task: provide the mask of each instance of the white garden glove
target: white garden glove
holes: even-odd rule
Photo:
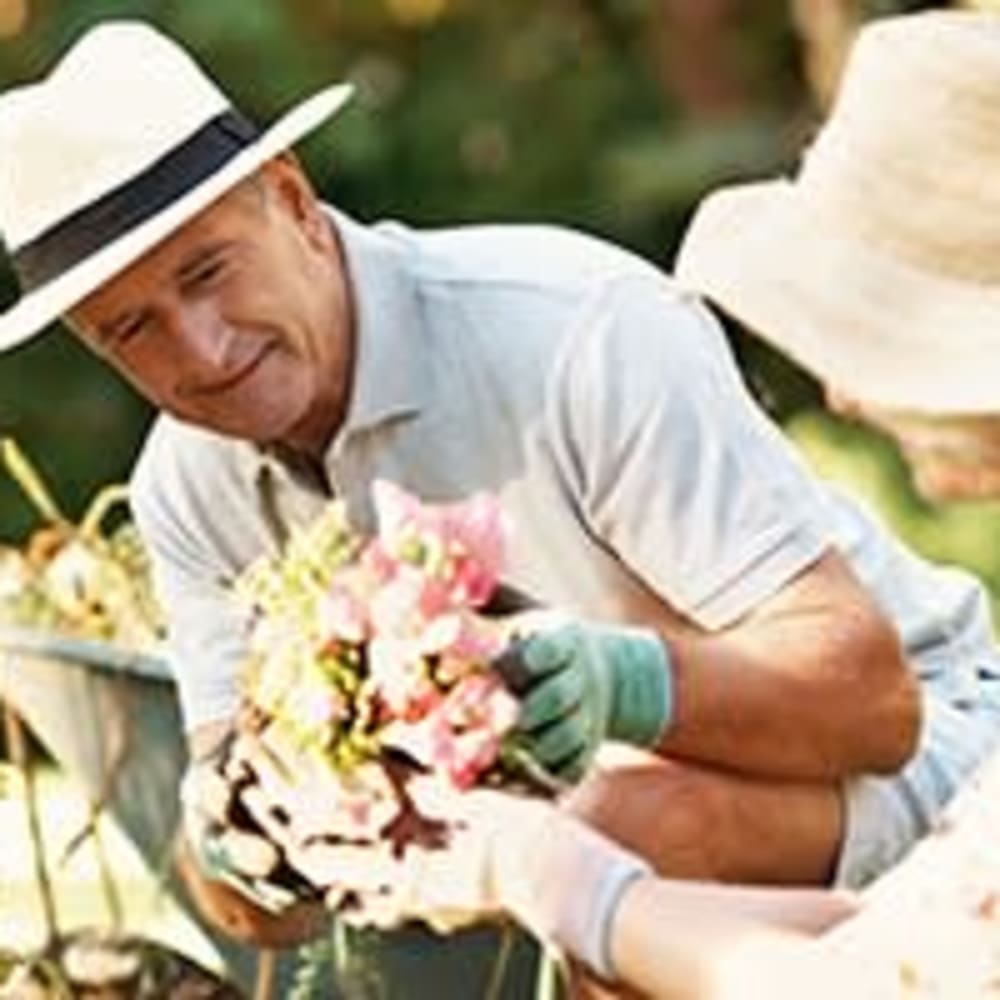
[[[438,928],[447,928],[475,917],[509,914],[542,940],[558,945],[585,962],[603,978],[614,979],[609,952],[610,930],[615,910],[628,883],[651,872],[649,865],[549,802],[486,790],[458,793],[432,780],[417,779],[409,789],[423,814],[448,818],[454,829],[446,845],[435,849],[408,845],[402,858],[394,863],[385,912],[412,919],[421,919]]]

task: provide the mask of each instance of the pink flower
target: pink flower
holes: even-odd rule
[[[470,787],[483,772],[495,762],[503,736],[513,725],[517,716],[517,703],[494,675],[482,672],[464,677],[441,702],[422,718],[414,721],[390,723],[383,732],[382,744],[394,747],[406,753],[423,766],[447,776],[452,783],[461,788]]]
[[[378,538],[368,547],[367,560],[381,579],[396,575],[400,563],[418,567],[427,579],[421,594],[421,610],[425,616],[432,617],[449,607],[464,606],[477,607],[487,602],[495,589],[503,559],[506,525],[499,503],[491,495],[479,494],[455,504],[426,505],[394,484],[380,480],[372,487],[378,525]]]
[[[318,604],[317,613],[322,634],[344,642],[360,644],[368,638],[371,632],[368,603],[364,600],[357,581],[345,576],[341,579],[336,579]]]
[[[396,748],[452,786],[469,787],[496,764],[503,739],[517,721],[518,704],[487,666],[507,642],[503,626],[476,611],[491,599],[501,572],[506,526],[498,500],[483,494],[458,503],[429,505],[389,482],[376,482],[373,491],[379,533],[366,543],[348,531],[341,514],[322,517],[279,558],[257,570],[247,587],[261,615],[253,634],[246,690],[249,701],[274,719],[270,731],[282,733],[296,753],[307,752],[317,772],[309,781],[275,772],[269,780],[287,799],[287,810],[298,839],[337,837],[373,841],[386,837],[386,825],[398,812],[400,798],[380,762],[382,748]]]
[[[422,647],[427,652],[453,661],[460,660],[472,665],[484,665],[502,652],[508,641],[495,623],[467,611],[459,610],[446,616],[430,621],[423,632]]]
[[[408,640],[377,637],[369,642],[368,659],[370,677],[380,698],[393,717],[412,720],[421,718],[433,709],[443,697],[430,674],[429,667],[418,646]]]
[[[374,633],[378,635],[412,636],[424,625],[424,617],[421,607],[424,578],[411,567],[401,566],[381,582],[371,595],[369,612]]]
[[[451,690],[445,704],[445,709],[453,726],[460,728],[484,727],[499,736],[512,728],[518,716],[518,702],[504,686],[497,675],[485,670],[466,677]]]
[[[381,765],[369,762],[347,771],[334,773],[317,769],[314,774],[306,773],[293,789],[294,800],[289,803],[296,837],[302,842],[313,836],[327,837],[332,836],[357,841],[375,841],[384,827],[398,812],[398,799]]]
[[[467,609],[447,602],[432,614],[427,611],[427,581],[411,567],[403,566],[395,577],[388,580],[372,593],[368,609],[370,630],[373,635],[411,640],[413,649],[423,655],[448,656],[480,663],[487,661],[500,653],[505,641],[496,625],[477,616]]]
[[[284,701],[283,711],[295,721],[295,725],[303,731],[318,732],[329,731],[331,736],[333,727],[347,716],[347,707],[344,697],[338,690],[318,677],[300,678],[298,683],[289,688]]]

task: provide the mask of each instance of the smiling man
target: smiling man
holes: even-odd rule
[[[248,624],[229,586],[241,570],[338,495],[361,530],[371,527],[370,483],[384,477],[433,502],[492,490],[517,528],[506,561],[509,582],[538,601],[570,612],[575,623],[529,636],[496,664],[522,698],[520,728],[544,765],[577,787],[566,806],[634,848],[664,874],[781,882],[861,884],[900,856],[995,740],[997,715],[979,694],[987,676],[1000,675],[983,589],[968,576],[941,573],[902,549],[853,503],[817,482],[746,392],[720,329],[706,310],[650,264],[593,238],[544,226],[482,226],[421,233],[398,223],[364,226],[319,201],[287,147],[341,107],[346,89],[322,91],[258,134],[178,45],[142,24],[111,23],[85,34],[45,81],[0,96],[0,222],[26,294],[0,321],[0,344],[13,347],[59,316],[162,410],[134,475],[134,510],[153,557],[194,762],[182,789],[193,884],[209,911],[236,936],[286,944],[317,929],[317,914],[239,865],[207,818],[203,790],[215,779],[234,723]],[[591,767],[605,742],[627,744],[627,762]],[[626,865],[600,891],[611,899],[636,872]]]
[[[110,282],[70,311],[69,322],[85,342],[108,361],[152,403],[184,421],[258,443],[280,445],[303,455],[320,455],[346,413],[353,346],[352,316],[342,258],[334,232],[301,170],[289,155],[274,159],[146,255],[121,279]]]

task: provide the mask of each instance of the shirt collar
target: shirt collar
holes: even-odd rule
[[[342,246],[354,313],[355,333],[355,366],[352,381],[351,397],[343,424],[329,446],[328,456],[334,454],[353,433],[396,417],[417,414],[424,404],[427,381],[425,376],[424,337],[414,278],[409,265],[414,250],[401,239],[377,228],[362,225],[331,205],[324,206]],[[278,449],[246,443],[255,478],[261,477],[263,468],[275,464],[289,471]]]
[[[339,211],[329,207],[329,213],[343,248],[354,312],[355,328],[355,365],[350,403],[344,423],[333,444],[356,430],[375,425],[393,417],[419,412],[424,402],[427,382],[423,369],[424,364],[422,323],[410,258],[415,251],[401,239],[379,229],[361,225]]]

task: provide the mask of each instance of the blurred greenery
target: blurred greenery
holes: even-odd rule
[[[302,96],[336,78],[351,78],[360,90],[353,107],[305,142],[300,150],[321,192],[363,219],[390,215],[429,225],[481,220],[547,220],[601,233],[665,264],[697,197],[720,182],[787,170],[818,116],[804,81],[804,57],[792,14],[802,2],[667,0],[504,0],[211,0],[0,0],[0,87],[35,78],[85,27],[108,17],[143,17],[178,36],[199,56],[244,109],[264,124]],[[0,361],[0,434],[15,434],[74,517],[98,484],[126,476],[150,417],[147,407],[111,373],[58,331],[10,354]],[[818,394],[807,378],[758,343],[739,342],[740,359],[752,381],[827,473],[856,482],[908,539],[935,557],[960,560],[977,569],[1000,593],[1000,564],[988,542],[999,512],[991,504],[930,508],[915,496],[895,452],[882,440],[820,414]],[[22,535],[34,516],[12,485],[0,480],[0,540]],[[857,18],[937,5],[910,0],[860,0],[840,5]],[[8,302],[16,295],[9,274],[1,274],[0,292]]]
[[[782,3],[760,4],[722,54],[738,60],[739,111],[700,117],[687,113],[671,84],[673,42],[660,5],[639,0],[478,3],[468,0],[213,0],[211,4],[168,0],[19,0],[27,3],[22,31],[0,43],[0,86],[34,79],[85,27],[108,17],[143,17],[183,39],[251,116],[265,123],[307,93],[341,77],[356,81],[360,96],[351,109],[303,144],[301,151],[320,190],[347,210],[368,219],[394,214],[418,224],[444,224],[487,219],[561,222],[606,235],[665,262],[690,204],[712,182],[778,166],[791,144],[791,126],[804,99],[797,74],[795,41]],[[76,348],[64,333],[55,333],[5,357],[0,364],[0,433],[12,433],[35,459],[72,516],[99,482],[126,476],[148,420],[146,408],[115,377]],[[33,517],[9,483],[0,482],[0,538],[20,536]],[[16,293],[6,272],[0,286],[8,302]]]
[[[343,115],[303,143],[300,152],[322,194],[364,220],[393,215],[421,225],[527,220],[557,222],[596,232],[669,266],[679,236],[698,197],[720,183],[789,170],[819,116],[806,81],[807,61],[793,15],[811,5],[802,0],[382,0],[0,0],[0,89],[39,77],[82,29],[108,17],[143,17],[179,38],[204,62],[243,109],[264,125],[302,97],[338,78],[356,82],[359,97]],[[126,478],[152,414],[127,386],[63,332],[56,330],[0,359],[0,436],[13,435],[23,446],[74,521],[100,484]],[[786,426],[822,475],[849,482],[911,543],[932,557],[970,566],[1000,595],[1000,561],[994,541],[1000,533],[1000,503],[932,507],[918,497],[895,450],[883,438],[824,414],[815,384],[774,352],[737,334],[738,357],[757,394]],[[22,538],[36,517],[16,487],[0,475],[0,541]],[[849,20],[938,5],[917,0],[811,0],[813,11],[847,10]],[[0,307],[17,296],[12,277],[0,264]]]

